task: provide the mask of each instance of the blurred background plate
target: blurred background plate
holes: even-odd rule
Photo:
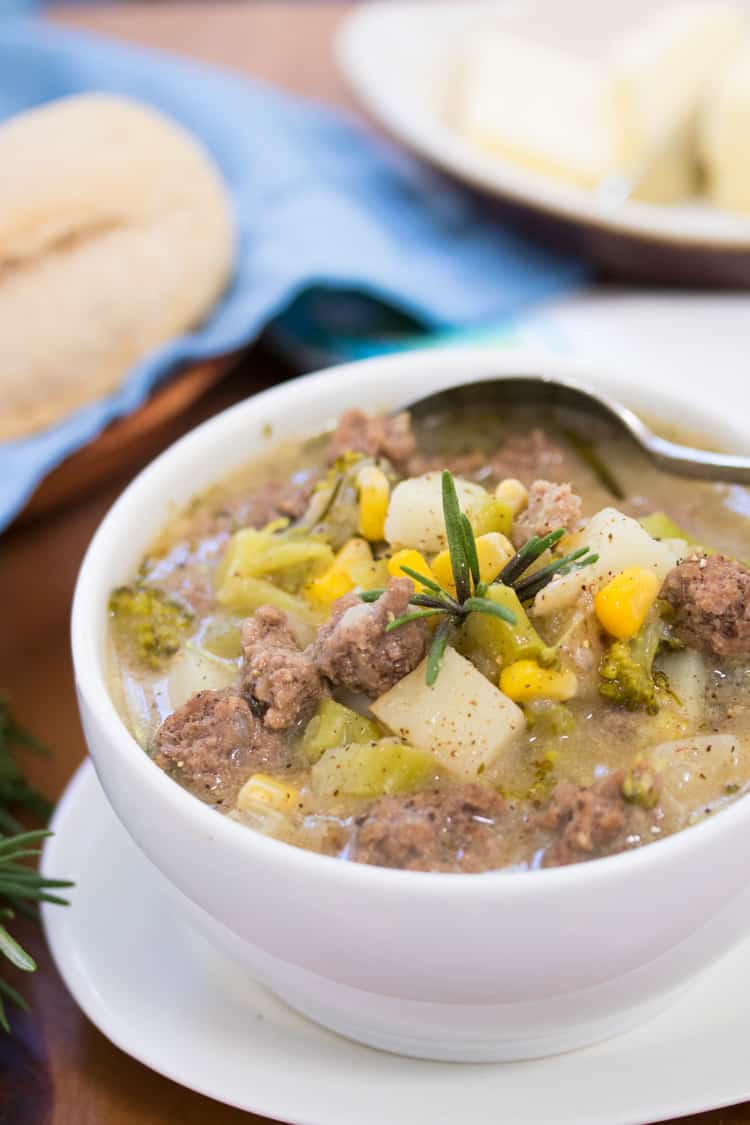
[[[633,281],[706,286],[750,286],[750,217],[728,213],[700,200],[664,205],[629,200],[607,209],[592,192],[534,172],[496,156],[483,153],[447,125],[445,110],[460,62],[462,44],[475,28],[490,21],[506,30],[544,39],[593,58],[622,31],[667,4],[669,0],[632,0],[627,4],[605,4],[598,0],[527,0],[523,2],[472,0],[466,3],[388,1],[357,8],[341,27],[336,44],[339,67],[372,117],[403,143],[445,171],[497,199],[502,215],[524,228],[588,257],[609,275]]]
[[[155,453],[169,438],[169,427],[185,410],[215,385],[236,360],[237,356],[225,356],[189,366],[156,389],[143,405],[130,414],[120,417],[105,428],[97,438],[64,461],[43,480],[32,496],[17,520],[24,521],[44,515],[75,501],[139,461]]]

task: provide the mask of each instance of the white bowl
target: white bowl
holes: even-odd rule
[[[666,1004],[702,969],[729,948],[750,926],[750,869],[746,856],[750,825],[750,800],[744,799],[708,821],[638,851],[568,867],[529,873],[455,875],[403,872],[344,862],[287,846],[223,817],[179,787],[144,754],[122,723],[109,694],[105,662],[106,606],[109,589],[129,577],[172,509],[268,444],[263,428],[270,422],[275,438],[313,433],[350,405],[383,410],[442,386],[519,371],[519,357],[507,352],[449,351],[384,358],[337,368],[276,387],[221,414],[179,441],[141,474],[114,505],[95,536],[82,566],[73,609],[73,647],[77,688],[87,741],[102,785],[129,834],[173,885],[176,910],[295,1008],[324,1025],[370,1045],[419,1057],[465,1061],[519,1059],[563,1051],[622,1031]],[[712,402],[711,386],[686,388],[681,400],[666,404],[635,373],[630,377],[626,398],[633,405],[661,411],[747,448],[747,415],[739,386],[734,404]],[[545,373],[623,389],[621,374],[582,370],[573,363],[542,360]],[[734,430],[722,421],[734,417]]]

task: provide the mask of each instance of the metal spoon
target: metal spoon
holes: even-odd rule
[[[434,414],[448,412],[453,416],[461,410],[484,408],[494,410],[512,405],[535,404],[544,407],[562,406],[604,418],[627,432],[639,447],[661,468],[676,475],[707,480],[750,484],[750,457],[729,455],[705,451],[669,441],[653,433],[635,413],[602,392],[558,379],[537,375],[529,375],[480,381],[447,389],[418,400],[402,408],[408,410],[416,424]]]

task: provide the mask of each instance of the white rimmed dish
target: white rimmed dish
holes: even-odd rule
[[[458,1066],[389,1055],[343,1039],[304,1020],[192,932],[175,913],[163,877],[138,850],[110,808],[89,762],[76,773],[56,811],[42,861],[46,874],[66,873],[76,880],[70,909],[43,906],[45,932],[58,968],[83,1012],[117,1047],[159,1073],[191,1089],[244,1110],[300,1125],[494,1125],[501,1121],[530,1125],[635,1125],[715,1108],[750,1098],[746,1043],[750,1034],[750,1011],[742,984],[750,968],[750,941],[746,940],[703,975],[679,1002],[640,1028],[587,1049],[529,1062]]]
[[[706,200],[694,199],[665,206],[631,199],[609,208],[591,190],[564,183],[480,150],[450,126],[447,108],[464,44],[472,33],[490,24],[569,48],[583,56],[596,57],[622,30],[670,0],[633,0],[627,5],[577,0],[562,5],[553,0],[472,0],[459,4],[444,0],[384,0],[360,6],[341,24],[336,41],[337,60],[345,77],[368,112],[400,142],[446,172],[522,211],[505,217],[545,221],[544,230],[623,276],[678,283],[750,284],[750,216],[723,211]],[[740,6],[750,14],[750,3],[741,0]]]
[[[580,865],[531,873],[492,873],[476,876],[411,873],[350,864],[278,843],[221,816],[180,788],[142,752],[122,723],[109,696],[105,655],[108,591],[130,575],[171,509],[261,449],[269,423],[276,439],[314,432],[351,404],[380,411],[449,384],[534,371],[618,390],[628,402],[747,449],[746,413],[740,384],[731,403],[715,401],[710,384],[685,388],[681,397],[661,402],[649,379],[630,373],[625,394],[624,374],[614,368],[605,375],[573,363],[506,352],[453,350],[384,358],[340,367],[276,387],[210,420],[169,449],[132,483],[101,524],[82,566],[73,609],[73,647],[77,687],[87,740],[103,788],[130,835],[172,885],[175,910],[300,1012],[352,1038],[396,1052],[425,1058],[475,1061],[528,1058],[578,1047],[635,1025],[666,1004],[750,928],[750,874],[743,851],[750,825],[750,802],[741,800],[715,818],[641,850]]]

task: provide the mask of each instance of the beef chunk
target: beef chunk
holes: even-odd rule
[[[218,804],[231,802],[248,775],[258,771],[277,771],[289,765],[288,751],[279,735],[265,729],[259,719],[254,716],[246,701],[231,691],[202,691],[168,717],[157,732],[155,759],[160,766],[203,799]]]
[[[559,479],[566,460],[565,450],[542,429],[536,428],[529,433],[516,435],[507,439],[491,459],[492,474],[497,480],[509,477],[519,479],[527,486],[541,474],[553,480]]]
[[[290,628],[286,614],[275,608],[264,605],[242,624],[241,640],[244,658],[241,687],[243,694],[266,706],[263,721],[264,725],[273,730],[281,730],[292,726],[302,717],[310,712],[323,694],[322,680],[314,662],[311,650],[301,651]]]
[[[460,872],[479,872],[501,867],[507,862],[497,824],[502,818],[506,808],[504,799],[488,786],[478,783],[469,783],[442,789],[425,790],[410,796],[380,798],[360,821],[352,858],[362,863],[409,870]]]
[[[410,622],[390,632],[386,632],[387,625],[395,618],[406,612],[414,587],[409,578],[391,578],[384,594],[375,603],[365,604],[354,592],[335,601],[331,618],[320,629],[313,648],[315,661],[322,674],[334,683],[354,691],[376,697],[386,691],[417,666],[425,654],[426,636],[423,621]]]
[[[569,483],[559,484],[539,478],[533,482],[529,490],[528,507],[515,519],[512,532],[514,544],[518,549],[534,536],[543,536],[562,527],[570,532],[581,517],[582,505],[580,497],[573,492]]]
[[[750,655],[750,570],[723,555],[705,556],[693,555],[671,570],[662,587],[661,596],[673,607],[675,614],[674,622],[676,635],[692,648],[722,657],[727,656]]]
[[[330,455],[332,460],[349,450],[373,457],[385,456],[398,470],[403,469],[415,453],[416,445],[408,413],[403,413],[390,417],[371,417],[357,409],[351,409],[343,414],[331,439]]]
[[[565,781],[557,785],[547,805],[534,815],[534,825],[544,832],[552,834],[544,855],[544,866],[564,865],[620,851],[639,842],[647,834],[653,816],[643,808],[626,802],[622,794],[622,785],[626,771],[617,771],[589,787],[581,787]]]
[[[279,518],[297,519],[305,513],[315,484],[313,476],[299,483],[280,480],[269,481],[240,501],[238,512],[232,514],[234,523],[260,528]]]

